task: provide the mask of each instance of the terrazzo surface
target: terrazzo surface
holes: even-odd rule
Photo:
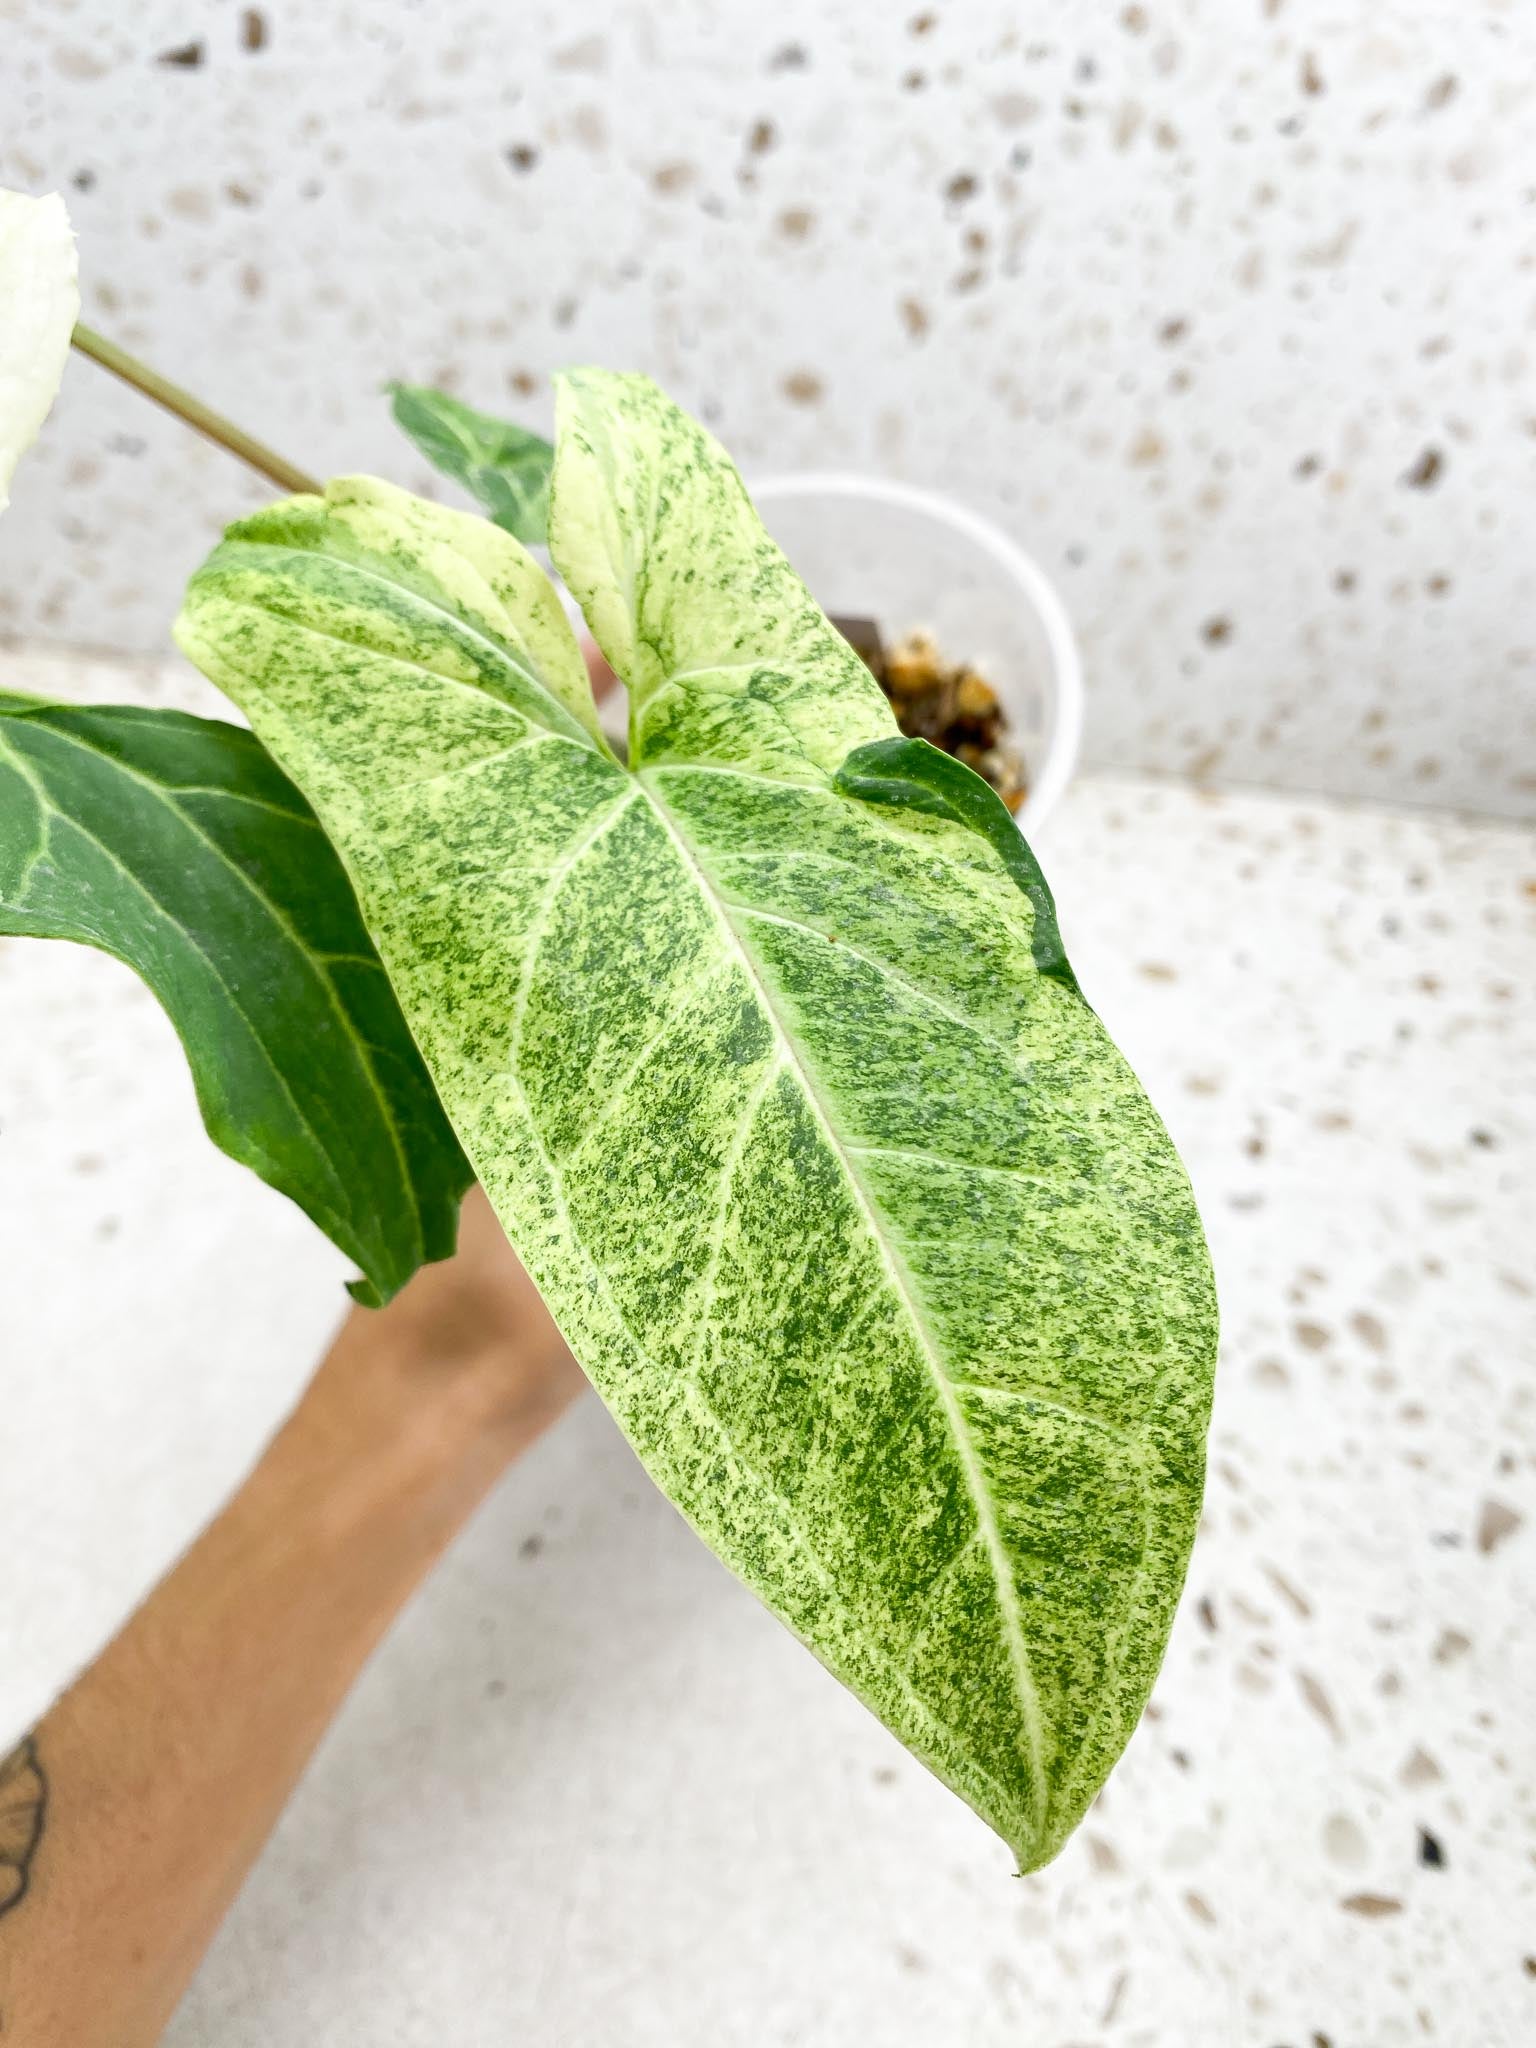
[[[342,1714],[171,2030],[171,2048],[613,2042],[617,2048],[918,2048],[1518,2048],[1536,2037],[1536,1280],[1530,1242],[1536,1203],[1536,837],[1512,826],[1097,777],[1075,786],[1041,842],[1083,983],[1147,1080],[1190,1164],[1212,1240],[1226,1313],[1206,1515],[1156,1700],[1094,1813],[1054,1867],[1019,1882],[1003,1849],[720,1570],[657,1496],[590,1397],[509,1478],[408,1611]],[[205,1144],[172,1032],[130,975],[81,949],[0,944],[0,1228],[10,1280],[0,1300],[9,1450],[0,1539],[12,1560],[0,1663],[0,1734],[25,1726],[218,1503],[294,1394],[343,1305],[339,1261],[299,1215]],[[190,676],[40,662],[11,677],[21,687],[207,706]]]
[[[1536,812],[1536,588],[1530,514],[1536,423],[1529,131],[1536,102],[1536,11],[1516,0],[1395,0],[1390,9],[1328,0],[944,0],[884,9],[856,0],[428,6],[417,0],[317,7],[294,0],[0,0],[0,183],[65,192],[79,228],[87,316],[310,467],[427,480],[385,416],[385,378],[431,379],[536,425],[548,418],[547,372],[583,359],[648,370],[717,427],[749,472],[848,465],[943,488],[999,519],[1059,583],[1084,642],[1093,708],[1089,763],[1527,816]],[[258,495],[235,465],[79,362],[0,538],[0,631],[143,651],[162,646],[180,587],[222,525]]]

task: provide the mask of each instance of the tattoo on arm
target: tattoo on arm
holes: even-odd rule
[[[28,1888],[31,1865],[46,1822],[47,1781],[37,1754],[35,1738],[28,1735],[0,1763],[0,1918],[21,1902]]]

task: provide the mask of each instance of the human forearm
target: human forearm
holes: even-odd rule
[[[564,1403],[577,1382],[521,1276],[514,1296],[499,1265],[490,1293],[450,1283],[449,1270],[421,1277],[416,1294],[379,1315],[354,1314],[305,1396],[236,1497],[39,1727],[12,1783],[19,1803],[47,1779],[45,1821],[25,1860],[26,1886],[0,1918],[0,2002],[8,2042],[122,2048],[153,2044],[328,1721],[393,1615],[504,1467]]]

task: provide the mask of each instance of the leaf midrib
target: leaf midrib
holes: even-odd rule
[[[660,1380],[663,1374],[625,1315],[606,1274],[587,1249],[566,1197],[564,1168],[551,1154],[518,1070],[515,1039],[502,1074],[515,1095],[553,1195],[594,1286],[638,1356]],[[685,1376],[681,1382],[685,1398],[693,1399],[752,1485],[769,1496],[820,1580],[846,1613],[852,1614],[845,1595],[781,1494],[746,1458],[696,1379]],[[650,797],[637,775],[625,772],[626,793],[585,828],[580,844],[558,866],[558,877],[546,894],[539,918],[541,924],[562,883],[638,796]],[[920,1693],[906,1672],[877,1640],[865,1646],[920,1717],[964,1749],[958,1733]],[[1011,1804],[1003,1783],[971,1750],[966,1753],[971,1774],[993,1791],[998,1808]],[[535,941],[525,955],[513,1007],[521,1011],[536,968],[538,945]],[[969,1791],[935,1760],[931,1768],[962,1797],[970,1798]],[[785,1624],[814,1654],[821,1655],[816,1645],[785,1617]]]
[[[982,1473],[952,1384],[945,1372],[901,1254],[882,1227],[873,1193],[847,1150],[821,1088],[804,1063],[731,913],[733,907],[719,894],[681,828],[673,822],[651,770],[632,771],[685,866],[692,873],[731,949],[735,952],[779,1043],[780,1057],[797,1078],[852,1189],[917,1342],[952,1437],[988,1557],[1028,1747],[1030,1773],[1037,1806],[1033,1821],[1043,1834],[1048,1810],[1040,1700],[1024,1638],[1017,1596],[990,1493]]]
[[[631,791],[640,791],[716,922],[728,955],[736,958],[777,1041],[780,1059],[795,1078],[822,1129],[859,1208],[932,1384],[954,1448],[988,1564],[1025,1740],[1025,1757],[1034,1810],[1029,1817],[1036,1837],[1045,1838],[1051,1804],[1045,1766],[1043,1710],[1023,1629],[1019,1600],[992,1497],[966,1423],[958,1391],[946,1372],[902,1254],[890,1237],[874,1193],[841,1134],[830,1106],[799,1052],[787,1024],[762,978],[730,899],[717,890],[679,820],[674,820],[659,779],[672,768],[711,772],[713,763],[657,763],[653,768],[617,766]],[[529,713],[497,699],[483,687],[405,657],[389,657],[491,701],[525,719]],[[803,782],[764,776],[736,766],[727,771],[743,780],[813,792],[826,786],[819,773]],[[535,1128],[536,1143],[556,1191],[562,1179]],[[288,616],[286,624],[333,641],[341,637]],[[444,613],[445,622],[494,647],[456,615]],[[601,821],[604,827],[628,806],[623,798]],[[545,701],[553,703],[546,686],[535,676],[529,678]],[[528,1112],[527,1098],[516,1075],[514,1054],[512,1081]],[[576,857],[588,850],[594,835],[584,831]],[[560,881],[576,862],[561,860]],[[527,994],[521,989],[513,1009],[520,1011]],[[581,729],[580,741],[591,748],[591,738]],[[272,552],[292,555],[303,551],[273,548]],[[407,592],[429,612],[436,608]],[[658,690],[674,679],[662,677]],[[558,892],[558,880],[545,905]]]
[[[824,1102],[801,1061],[739,931],[645,772],[614,763],[626,786],[624,794],[584,830],[579,844],[557,864],[536,922],[542,923],[564,880],[637,796],[642,796],[698,886],[723,935],[728,953],[738,960],[779,1042],[781,1062],[796,1076],[845,1171],[914,1333],[948,1422],[972,1501],[978,1530],[986,1546],[1010,1655],[1010,1666],[1028,1742],[1028,1761],[1037,1810],[1030,1816],[1037,1834],[1044,1834],[1047,1810],[1039,1704],[992,1504],[965,1430],[961,1410],[936,1358],[932,1338],[912,1296],[910,1281],[880,1226],[868,1188],[850,1162]],[[515,1034],[506,1076],[522,1105],[537,1152],[578,1245],[582,1242],[564,1199],[562,1174],[543,1140],[516,1067]],[[877,1642],[867,1646],[925,1717],[941,1728],[944,1724]],[[642,1357],[648,1356],[603,1276],[583,1247],[583,1255],[619,1324]],[[529,949],[512,1009],[519,1018],[526,1006],[537,937]],[[1003,1787],[980,1761],[972,1756],[971,1768],[999,1793]],[[405,661],[460,688],[488,695],[482,688]],[[716,1427],[729,1442],[729,1433],[699,1388],[694,1389]],[[286,624],[330,640],[338,637],[288,616]],[[743,780],[767,780],[737,769]],[[801,789],[819,787],[810,782],[787,785]]]

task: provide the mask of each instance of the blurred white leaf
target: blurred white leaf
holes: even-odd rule
[[[9,503],[8,487],[17,462],[36,437],[59,388],[79,307],[77,252],[63,201],[56,195],[36,198],[0,189],[0,512]]]

